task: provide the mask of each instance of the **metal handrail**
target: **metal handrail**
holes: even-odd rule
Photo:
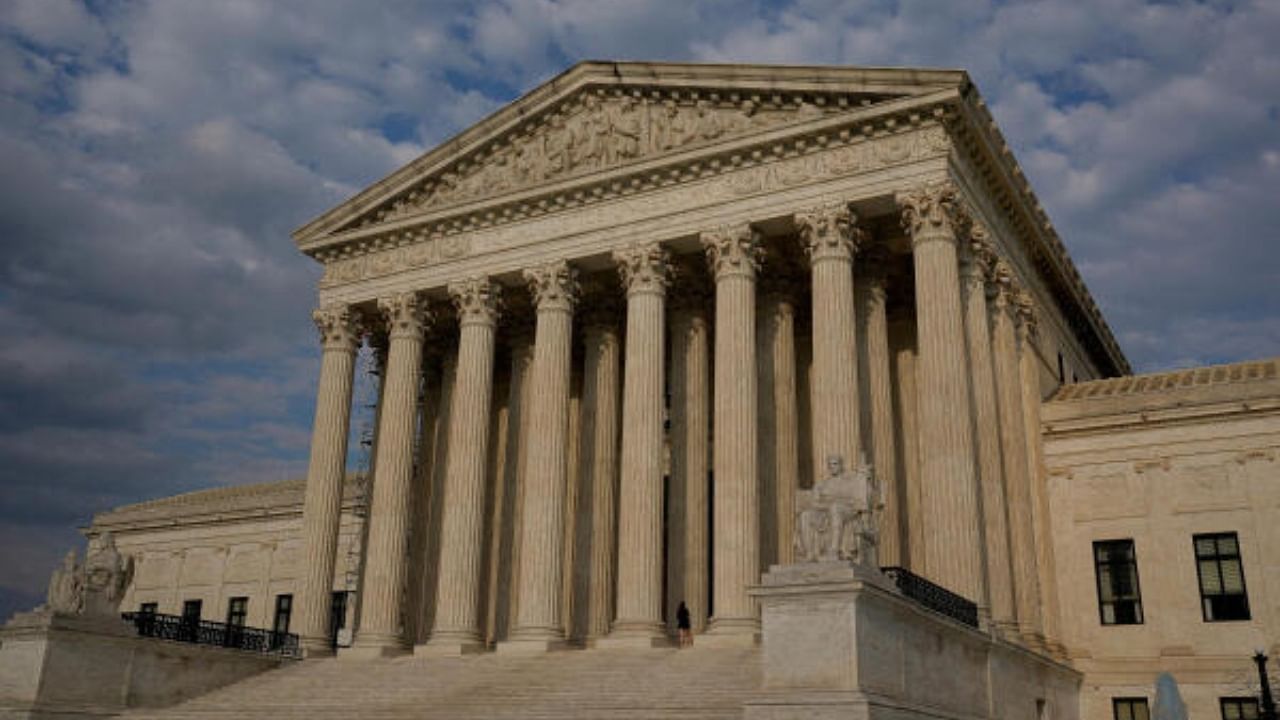
[[[291,659],[301,658],[299,639],[296,634],[280,632],[259,628],[247,627],[165,614],[146,612],[127,612],[122,614],[124,620],[133,624],[139,636],[204,645],[215,646]]]
[[[883,567],[882,572],[892,579],[904,596],[933,611],[975,628],[979,627],[978,611],[975,603],[943,587],[900,567]]]

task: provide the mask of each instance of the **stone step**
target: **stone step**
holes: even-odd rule
[[[755,649],[666,649],[637,652],[610,650],[571,651],[532,657],[510,657],[490,653],[460,658],[409,657],[368,661],[333,659],[304,661],[249,679],[175,707],[128,713],[128,718],[217,719],[323,720],[355,717],[392,720],[402,718],[544,718],[560,720],[579,718],[740,718],[742,702],[759,687],[760,651]]]

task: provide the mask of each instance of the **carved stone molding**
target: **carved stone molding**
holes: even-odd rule
[[[432,317],[426,306],[425,300],[416,292],[402,292],[378,300],[377,305],[385,323],[389,339],[406,338],[421,340]]]
[[[364,334],[360,314],[346,304],[324,306],[313,311],[312,318],[319,332],[323,350],[337,350],[355,353]]]
[[[551,195],[445,218],[426,218],[411,227],[372,228],[335,246],[310,252],[326,266],[320,287],[331,287],[453,261],[527,241],[532,235],[529,223],[555,225],[557,235],[626,222],[640,217],[768,193],[944,155],[950,145],[945,131],[939,124],[920,127],[896,127],[893,135],[833,137],[820,144],[796,139],[775,142],[766,152],[735,152],[723,157],[698,158],[670,167]],[[684,185],[676,198],[664,192],[674,185]],[[611,201],[608,206],[595,207],[603,201]]]
[[[828,260],[850,261],[865,237],[865,233],[854,226],[856,218],[846,203],[839,202],[821,205],[798,212],[793,216],[804,248],[812,264]]]
[[[492,325],[496,324],[501,309],[501,287],[485,276],[477,276],[449,285],[448,291],[456,309],[461,325],[477,324]]]
[[[749,97],[734,101],[728,93],[690,100],[670,91],[628,94],[589,89],[508,136],[495,139],[466,158],[460,158],[436,174],[421,181],[361,220],[362,224],[379,222],[434,208],[469,202],[564,178],[573,177],[773,127],[815,119],[839,109],[836,104],[825,110],[802,98],[778,98],[772,103]]]
[[[940,240],[956,242],[960,231],[965,222],[965,214],[960,201],[958,191],[952,183],[944,180],[920,185],[898,193],[895,199],[902,212],[902,227],[907,230],[915,244],[925,241]]]
[[[664,294],[670,282],[672,271],[669,254],[658,242],[636,243],[626,249],[615,251],[612,256],[617,265],[624,286],[628,295],[643,294]]]
[[[556,260],[524,271],[523,276],[526,281],[538,312],[551,311],[572,312],[579,293],[578,272],[564,260]]]
[[[759,233],[747,223],[731,225],[723,225],[701,234],[701,242],[706,252],[710,268],[717,281],[723,278],[736,275],[744,276],[754,279],[763,258],[763,249],[761,245]]]

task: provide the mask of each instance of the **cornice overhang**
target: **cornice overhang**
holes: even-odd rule
[[[963,101],[957,104],[952,133],[958,144],[977,162],[998,206],[1019,237],[1034,266],[1059,299],[1069,299],[1059,307],[1075,332],[1084,340],[1092,358],[1105,377],[1128,375],[1132,372],[1129,363],[1073,261],[976,87],[967,82],[962,92]]]

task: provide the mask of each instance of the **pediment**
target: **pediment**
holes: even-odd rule
[[[295,240],[304,250],[333,235],[520,193],[539,187],[592,178],[693,150],[879,104],[954,88],[966,81],[963,72],[850,68],[809,68],[760,66],[659,65],[635,63],[582,63],[543,85],[293,233]]]

